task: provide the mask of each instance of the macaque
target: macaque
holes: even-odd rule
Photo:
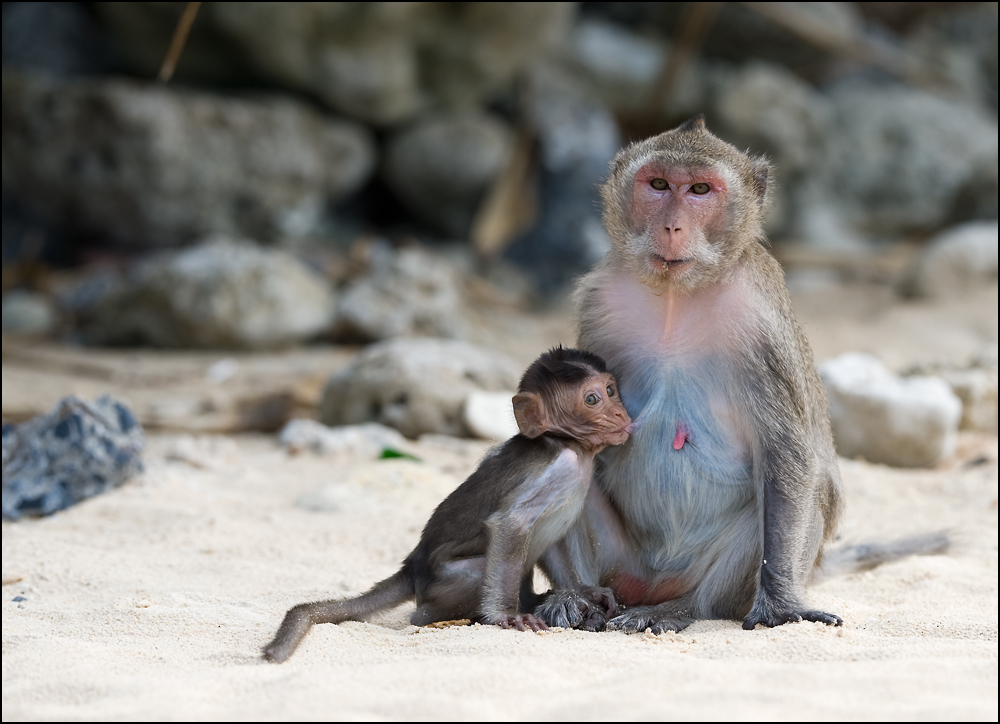
[[[370,591],[353,599],[302,604],[288,611],[273,641],[263,650],[266,660],[285,662],[313,624],[356,620],[415,599],[417,607],[410,619],[414,625],[465,618],[506,628],[541,630],[548,626],[531,612],[539,601],[532,588],[533,569],[541,554],[563,537],[583,508],[591,482],[594,456],[609,445],[620,445],[629,438],[631,421],[622,404],[614,377],[607,372],[603,360],[590,353],[558,347],[542,355],[526,370],[512,404],[520,433],[489,453],[473,474],[437,507],[424,529],[419,542],[397,573],[374,586]],[[591,619],[603,625],[604,617],[616,613],[615,601],[606,588],[581,586],[559,594],[573,598],[562,607],[576,603],[594,614],[576,621],[585,627]]]
[[[564,625],[568,605],[586,612],[590,604],[576,593],[587,587],[608,587],[625,610],[607,622],[608,630],[677,632],[698,618],[742,619],[744,629],[805,620],[840,626],[840,616],[808,607],[803,592],[842,513],[842,491],[825,395],[808,342],[794,318],[782,270],[767,249],[761,221],[767,200],[769,162],[742,152],[708,132],[700,115],[676,128],[621,150],[602,189],[605,223],[613,246],[603,261],[580,280],[576,293],[580,346],[602,356],[620,384],[621,397],[636,425],[629,445],[606,450],[597,461],[594,483],[583,512],[566,537],[544,555],[539,564],[563,595],[549,597],[535,612],[550,625]]]

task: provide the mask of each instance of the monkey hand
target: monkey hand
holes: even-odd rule
[[[670,602],[653,606],[640,606],[628,609],[607,622],[607,630],[616,630],[632,633],[644,632],[648,629],[655,634],[667,632],[679,632],[695,620],[685,606],[678,602]]]
[[[775,607],[766,607],[755,605],[748,616],[744,620],[742,626],[745,630],[753,630],[758,623],[770,628],[787,623],[805,620],[823,623],[828,625],[841,626],[843,621],[839,616],[817,610],[791,608],[784,610],[779,610]]]
[[[501,614],[494,616],[487,617],[486,622],[495,625],[497,625],[504,629],[515,628],[520,631],[524,631],[529,629],[535,632],[549,629],[545,622],[541,619],[532,614]]]
[[[535,614],[546,621],[549,625],[565,628],[577,628],[590,631],[598,631],[603,630],[608,617],[617,613],[618,608],[611,590],[603,587],[584,587],[578,590],[561,589],[549,592],[542,603],[535,609]]]

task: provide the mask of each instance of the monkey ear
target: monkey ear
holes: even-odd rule
[[[684,123],[677,127],[676,131],[689,132],[705,131],[705,118],[704,114],[699,114],[684,122]]]
[[[513,397],[512,402],[515,419],[521,433],[529,438],[535,438],[548,431],[550,425],[543,400],[540,395],[534,392],[520,392]]]
[[[763,206],[766,196],[768,181],[770,170],[770,165],[766,160],[758,159],[754,165],[753,174],[753,187],[758,201],[758,205]]]

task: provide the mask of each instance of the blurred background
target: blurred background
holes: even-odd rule
[[[567,304],[571,283],[608,250],[595,191],[617,149],[703,112],[711,131],[742,148],[771,157],[777,170],[766,227],[805,320],[812,313],[858,323],[903,300],[951,299],[984,285],[994,291],[972,337],[915,339],[888,364],[898,371],[986,357],[996,398],[997,156],[997,3],[3,3],[2,143],[4,420],[20,421],[49,408],[46,391],[67,388],[11,375],[61,374],[86,393],[125,385],[131,399],[160,390],[138,413],[144,424],[229,429],[275,429],[297,409],[313,411],[338,349],[348,358],[364,344],[416,335],[467,341],[502,350],[524,365],[548,343],[575,340]],[[247,370],[246,351],[297,349],[296,363],[283,356],[246,383],[259,398],[186,397],[174,388],[189,377],[219,385]],[[157,80],[185,10],[192,23],[169,81]],[[300,379],[268,397],[279,369]],[[814,339],[820,359],[844,347]],[[182,359],[156,350],[208,350]],[[865,293],[823,295],[862,286]]]

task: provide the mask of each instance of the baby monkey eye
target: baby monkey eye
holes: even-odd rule
[[[606,391],[609,397],[614,397],[615,393],[615,389],[613,385],[609,385],[606,389]]]
[[[706,183],[694,183],[690,188],[692,192],[698,195],[702,195],[708,193],[711,189],[710,185]]]
[[[668,188],[668,183],[665,179],[661,178],[654,178],[649,182],[653,189],[660,190],[664,190]]]
[[[585,399],[585,403],[589,406],[593,406],[598,403],[600,398],[595,393],[589,393]]]

